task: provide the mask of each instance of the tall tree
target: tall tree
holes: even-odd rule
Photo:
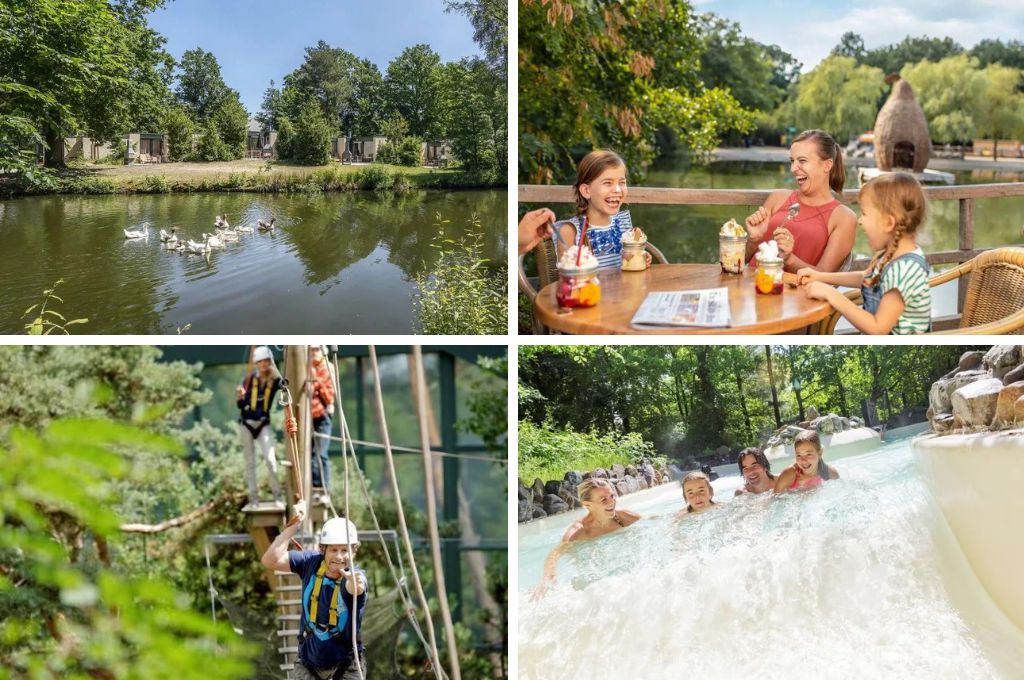
[[[411,136],[423,138],[440,136],[443,112],[440,97],[441,81],[440,57],[426,44],[420,44],[406,49],[388,65],[384,85],[388,109],[399,114],[409,123]]]
[[[961,45],[951,38],[931,38],[927,36],[915,37],[907,36],[899,43],[867,51],[859,63],[881,69],[884,74],[897,73],[907,64],[917,63],[923,60],[937,62],[947,57],[962,53],[964,49]]]
[[[166,77],[172,60],[162,47],[164,40],[147,26],[146,14],[163,5],[165,0],[82,0],[71,3],[60,0],[11,0],[0,5],[0,86],[0,117],[28,121],[39,130],[46,145],[45,164],[51,168],[63,167],[64,136],[84,132],[99,140],[112,140],[144,121],[156,120],[159,105],[166,100]]]
[[[948,142],[972,139],[977,127],[978,109],[985,92],[986,86],[984,75],[978,68],[978,61],[963,54],[959,54],[937,62],[923,61],[905,66],[900,75],[911,84],[927,120],[932,139]]]
[[[489,64],[495,69],[503,73],[507,73],[508,26],[508,12],[509,2],[505,0],[444,0],[446,12],[457,11],[468,16],[474,31],[474,41],[483,48]]]
[[[839,44],[830,52],[833,55],[852,58],[860,64],[863,60],[866,53],[863,38],[858,34],[854,32],[847,32],[842,35]]]
[[[353,106],[356,90],[354,75],[360,61],[355,55],[341,48],[334,48],[321,39],[315,47],[306,47],[304,63],[297,69],[285,77],[285,88],[295,90],[302,95],[299,99],[313,98],[320,107],[322,115],[334,129],[341,130],[346,118],[352,115]],[[288,113],[293,119],[298,117],[299,110],[292,110]]]
[[[986,87],[978,109],[978,132],[994,140],[996,149],[1000,139],[1008,139],[1024,135],[1024,96],[1021,92],[1022,74],[1020,70],[998,64],[991,64],[983,70]],[[998,160],[998,153],[993,153],[993,160]]]
[[[729,130],[749,131],[754,119],[726,90],[705,87],[700,80],[700,41],[693,27],[690,3],[637,0],[611,4],[579,0],[521,0],[519,7],[519,150],[520,176],[523,181],[545,183],[564,181],[574,173],[577,150],[588,147],[612,147],[624,154],[632,178],[640,178],[657,153],[656,134],[662,128],[672,130],[683,144],[702,160]]]
[[[204,122],[215,114],[232,92],[222,78],[219,64],[214,54],[199,47],[185,52],[179,65],[178,85],[175,92],[178,101],[189,110],[194,119]]]
[[[1000,40],[985,39],[976,44],[970,51],[970,55],[978,59],[981,67],[994,63],[1019,69],[1024,70],[1024,42],[1013,40],[1004,43]]]

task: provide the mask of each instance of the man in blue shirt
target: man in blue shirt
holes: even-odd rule
[[[364,571],[351,568],[359,543],[357,529],[351,521],[338,517],[328,520],[318,535],[318,551],[288,551],[287,547],[303,518],[304,510],[297,507],[297,513],[264,554],[261,561],[265,568],[296,573],[302,577],[302,613],[300,623],[299,663],[295,665],[294,677],[303,680],[362,680],[367,674],[361,630],[367,597],[367,579]]]

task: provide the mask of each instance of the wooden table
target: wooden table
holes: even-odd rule
[[[560,309],[555,298],[557,281],[544,287],[537,296],[534,305],[534,312],[539,320],[551,329],[574,334],[774,334],[800,330],[828,316],[834,310],[828,302],[807,299],[803,293],[787,284],[781,295],[758,295],[754,286],[754,268],[747,267],[742,275],[722,274],[719,264],[656,264],[643,272],[624,272],[616,268],[599,269],[602,294],[599,303],[591,308]],[[731,309],[731,326],[726,328],[665,327],[636,327],[629,323],[648,293],[712,288],[727,287]],[[787,283],[795,281],[795,275],[786,274]]]

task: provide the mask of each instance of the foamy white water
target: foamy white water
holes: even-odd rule
[[[914,466],[908,439],[835,462],[843,478],[811,491],[772,498],[768,495],[731,497],[741,479],[727,476],[714,482],[719,507],[678,521],[672,515],[683,506],[678,487],[652,492],[635,505],[628,496],[620,506],[639,510],[646,519],[626,530],[576,546],[560,562],[558,583],[535,601],[529,592],[539,581],[544,558],[559,539],[570,519],[520,530],[519,677],[539,680],[604,676],[619,678],[868,678],[880,673],[899,678],[1011,679],[1024,677],[1024,633],[1014,626],[980,586]]]

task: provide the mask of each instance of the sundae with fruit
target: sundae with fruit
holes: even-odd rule
[[[731,219],[720,228],[720,265],[724,273],[742,274],[746,254],[747,232],[735,219]]]
[[[591,307],[597,304],[601,294],[600,283],[596,274],[599,262],[586,244],[578,246],[573,246],[564,251],[558,262],[560,278],[556,290],[556,300],[561,308]]]

